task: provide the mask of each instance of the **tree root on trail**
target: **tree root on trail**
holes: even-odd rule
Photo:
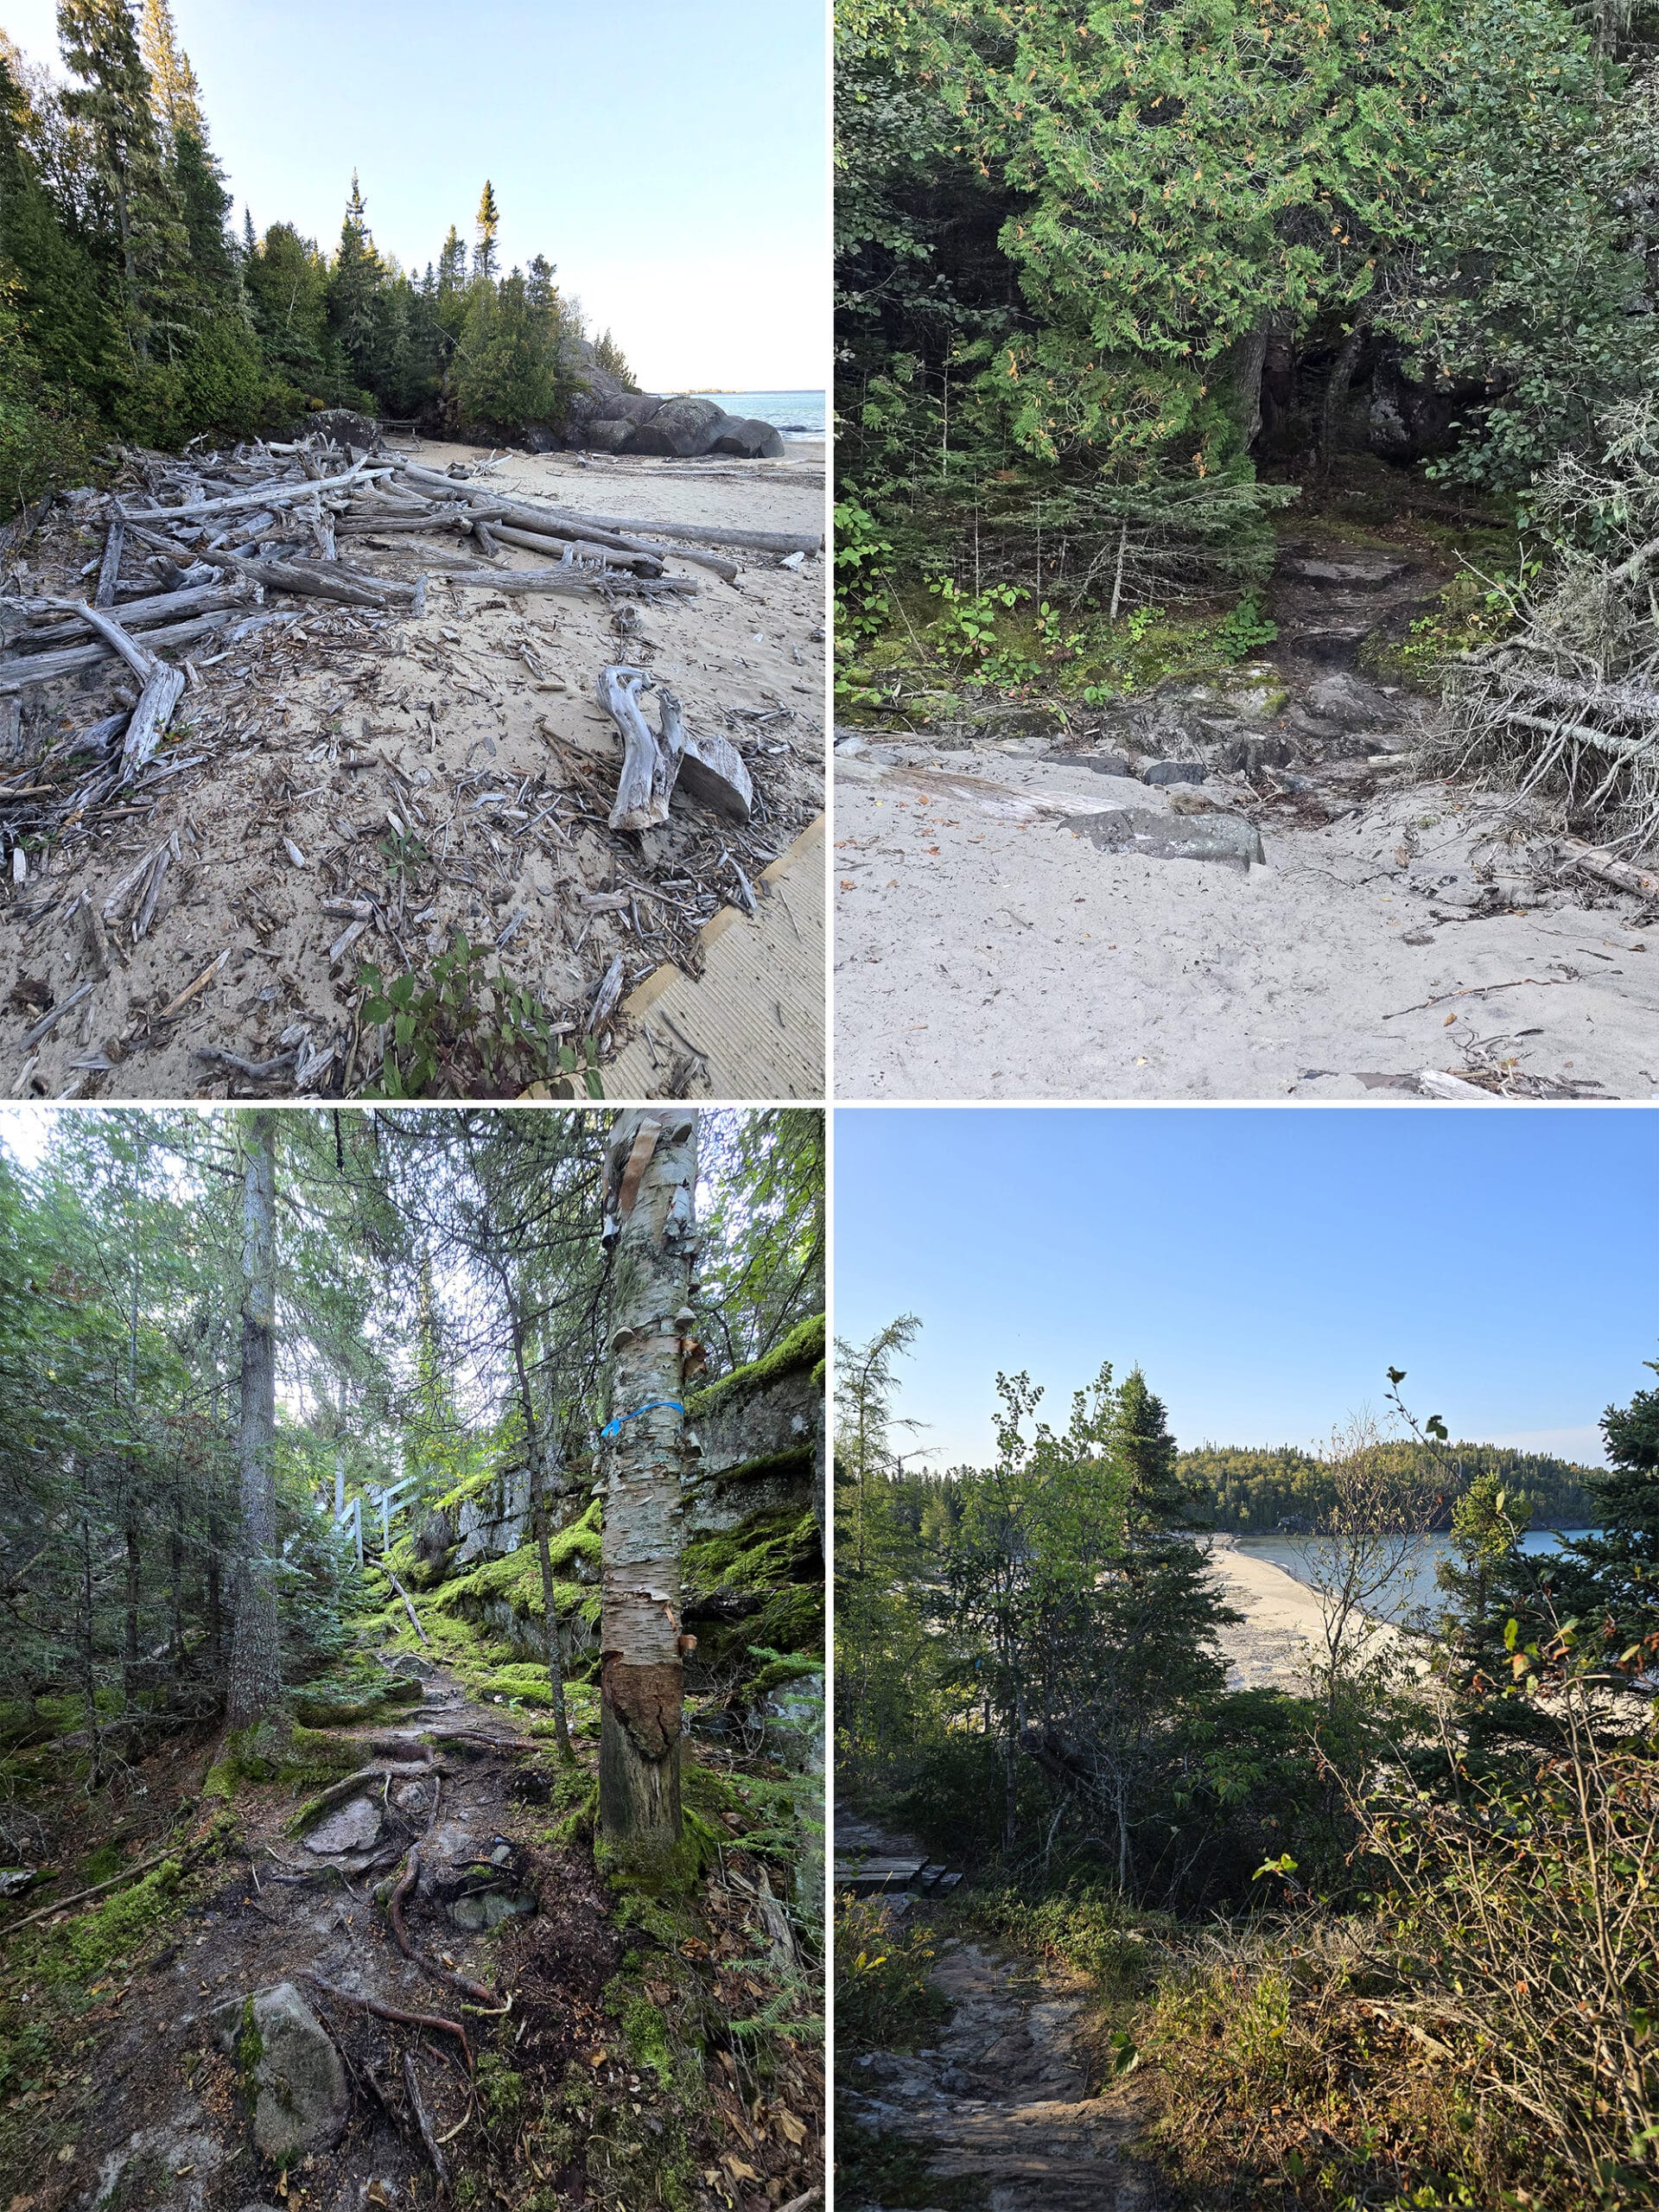
[[[415,2012],[341,1990],[309,1969],[301,1969],[303,1977],[327,1998],[346,2008],[362,2011],[387,2021],[453,2036],[460,2042],[469,2076],[473,2070],[473,2057],[463,2024],[444,2017]]]
[[[511,1998],[505,2005],[498,2002],[498,1993],[429,1958],[414,1945],[404,1923],[403,1907],[418,1877],[421,1846],[419,1842],[410,1849],[405,1872],[388,1901],[387,1915],[393,1936],[402,1954],[432,1978],[457,1990],[480,2009],[498,2017],[511,2011]]]
[[[443,1773],[442,1768],[435,1761],[411,1762],[387,1760],[364,1767],[326,1788],[301,1808],[289,1824],[291,1832],[311,1824],[320,1814],[336,1803],[375,1783],[383,1782],[388,1792],[392,1781],[416,1780]]]

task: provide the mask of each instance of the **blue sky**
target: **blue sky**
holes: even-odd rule
[[[754,390],[822,387],[829,357],[825,189],[825,9],[816,0],[476,0],[464,9],[431,0],[363,0],[350,9],[311,0],[172,0],[177,30],[201,83],[213,143],[238,200],[261,227],[283,219],[333,245],[354,165],[359,171],[377,241],[414,269],[435,257],[451,221],[468,237],[485,176],[496,186],[505,263],[546,251],[598,329],[611,326],[647,389],[714,385]],[[54,0],[0,0],[0,24],[34,61],[59,72]]]
[[[995,1371],[1025,1368],[1046,1388],[1048,1414],[1063,1421],[1071,1393],[1109,1357],[1120,1373],[1139,1360],[1182,1443],[1313,1444],[1362,1405],[1382,1413],[1389,1365],[1406,1369],[1405,1397],[1420,1416],[1441,1413],[1456,1438],[1510,1443],[1599,1460],[1599,1414],[1652,1379],[1641,1363],[1659,1356],[1659,1116],[1650,1109],[838,1109],[835,1138],[835,1313],[837,1335],[858,1341],[906,1310],[925,1324],[904,1375],[901,1412],[920,1418],[935,1466],[989,1457]]]

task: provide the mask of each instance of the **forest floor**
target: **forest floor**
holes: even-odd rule
[[[1088,1980],[1053,1962],[1032,1961],[963,1935],[942,1935],[930,1983],[949,2012],[921,2050],[868,2051],[840,2062],[841,2109],[857,2131],[851,2161],[842,2152],[842,2212],[890,2212],[893,2206],[1015,2212],[1156,2212],[1166,2199],[1143,2142],[1158,2110],[1155,2087],[1141,2073],[1113,2078],[1110,2049]],[[837,1853],[917,1853],[914,1840],[857,1816],[837,1814]]]
[[[6,1944],[7,1991],[0,2004],[0,2067],[10,2115],[0,2126],[0,2200],[16,2212],[222,2212],[249,2204],[359,2212],[434,2202],[647,2207],[671,2202],[702,2212],[766,2212],[816,2202],[822,2101],[814,2059],[786,2038],[734,2034],[733,2024],[798,2001],[800,1972],[778,1953],[778,1909],[762,1910],[766,1875],[741,1845],[743,1795],[688,1761],[687,1796],[723,1805],[706,1873],[684,1895],[652,1900],[612,1888],[595,1866],[590,1825],[597,1724],[577,1688],[578,1767],[561,1767],[540,1724],[472,1699],[441,1665],[403,1661],[422,1676],[420,1702],[394,1722],[302,1733],[306,1765],[215,1792],[213,1745],[174,1746],[128,1771],[127,1796],[146,1802],[150,1841],[171,1815],[178,1861],[102,1905],[54,1920]],[[315,2149],[278,2163],[260,2152],[267,2102],[248,2088],[245,1999],[282,1983],[298,1990],[345,2062],[344,2110]],[[404,1910],[413,1948],[499,1994],[505,2011],[477,2005],[399,1951],[381,1905],[404,1846],[423,1834],[420,1877]],[[295,1833],[299,1801],[360,1759],[430,1760],[428,1771],[374,1786]],[[460,2025],[468,2039],[367,2013],[362,2000]]]
[[[612,607],[598,595],[535,596],[432,584],[418,621],[312,601],[274,601],[286,617],[232,646],[202,645],[173,738],[128,795],[27,860],[27,880],[0,885],[0,1088],[23,1096],[95,1098],[355,1095],[375,1077],[376,1040],[361,1022],[360,963],[423,977],[460,931],[579,1042],[602,980],[620,955],[625,995],[670,962],[701,969],[700,926],[789,851],[823,809],[824,568],[817,557],[788,569],[769,554],[741,554],[735,584],[671,557],[667,572],[696,581],[696,596]],[[808,532],[823,527],[822,458],[813,448],[776,464],[703,465],[558,454],[497,455],[480,488],[640,518]],[[617,661],[641,664],[682,699],[690,727],[726,734],[744,755],[757,791],[753,819],[737,829],[680,796],[667,826],[636,836],[607,829],[622,753],[618,729],[594,696],[599,671]],[[112,660],[23,716],[24,767],[105,714],[124,671]],[[99,906],[137,863],[168,853],[153,916],[139,937],[122,928],[101,958],[74,918],[79,899]],[[60,512],[44,527],[18,580],[29,594],[80,593],[78,576],[102,538]],[[395,450],[437,470],[491,463],[481,449],[400,439]],[[332,954],[346,925],[321,911],[324,896],[369,900],[373,925],[344,955]],[[413,578],[423,550],[407,535],[365,543],[381,573]],[[21,1040],[84,982],[92,988],[36,1046]],[[211,1056],[222,1049],[254,1065],[289,1058],[263,1080],[239,1075]],[[664,1037],[685,1094],[696,1089],[696,1063]],[[814,1058],[822,1065],[821,972],[813,975]],[[544,568],[531,553],[504,549],[502,569]],[[626,1015],[602,1026],[608,1052],[630,1033]],[[789,1095],[794,1074],[756,1091]]]
[[[836,1090],[847,1098],[1360,1098],[1370,1096],[1651,1099],[1659,1090],[1659,963],[1647,957],[1659,907],[1585,877],[1556,822],[1538,805],[1427,778],[1421,760],[1436,707],[1389,676],[1389,659],[1458,572],[1440,539],[1402,524],[1391,534],[1314,512],[1286,531],[1264,613],[1279,632],[1261,658],[1100,706],[987,698],[966,721],[926,732],[836,732]]]

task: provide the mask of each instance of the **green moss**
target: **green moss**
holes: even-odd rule
[[[599,1837],[594,1845],[595,1865],[612,1886],[620,1892],[637,1891],[647,1896],[680,1895],[696,1888],[728,1838],[696,1811],[683,1805],[681,1834],[675,1842],[652,1846],[634,1839],[626,1848],[613,1846]]]
[[[802,1321],[767,1353],[715,1382],[687,1401],[686,1418],[693,1422],[708,1419],[717,1408],[722,1411],[791,1372],[817,1366],[825,1357],[825,1317],[821,1314]]]
[[[639,2071],[651,2070],[664,2092],[674,2087],[674,2056],[663,2010],[641,1993],[626,1999],[622,2013],[622,2031],[633,2064]]]
[[[252,1993],[244,1999],[240,2029],[235,2041],[235,2057],[239,2070],[245,2081],[251,2079],[263,2053],[263,2040],[255,2021]]]
[[[148,1941],[176,1915],[182,1869],[178,1860],[169,1859],[128,1887],[57,1925],[26,1932],[8,1960],[9,1976],[15,1981],[26,1975],[33,1982],[60,1986],[82,1986],[96,1980],[118,1961],[130,1964]]]
[[[287,1789],[319,1789],[351,1771],[360,1761],[361,1745],[304,1725],[264,1720],[226,1738],[219,1759],[210,1770],[203,1786],[204,1796],[228,1803],[249,1784],[274,1785]]]
[[[763,1665],[749,1686],[750,1694],[759,1697],[783,1689],[792,1682],[820,1679],[824,1670],[824,1660],[821,1653],[784,1656]]]
[[[532,1541],[499,1559],[486,1561],[464,1576],[445,1582],[429,1603],[429,1611],[452,1617],[486,1603],[505,1602],[521,1620],[540,1622],[544,1617],[540,1562],[537,1546]],[[597,1620],[600,1599],[597,1586],[560,1577],[558,1570],[578,1558],[597,1560],[601,1540],[598,1529],[579,1524],[549,1542],[555,1575],[555,1604],[562,1619],[575,1613],[590,1624]]]
[[[721,1589],[753,1592],[769,1589],[816,1573],[821,1539],[815,1516],[786,1510],[753,1514],[732,1529],[696,1537],[685,1546],[682,1558],[682,1577],[686,1588],[707,1594]]]

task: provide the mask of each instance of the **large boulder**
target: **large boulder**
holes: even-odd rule
[[[374,449],[379,440],[378,421],[348,409],[328,409],[312,413],[300,427],[302,433],[323,434],[343,449],[354,453],[365,453]]]
[[[720,426],[709,448],[710,452],[747,458],[779,459],[785,457],[786,448],[782,435],[775,426],[757,418],[741,418],[727,416]]]
[[[632,450],[638,426],[630,419],[605,417],[587,422],[574,434],[575,442],[585,449],[601,452],[620,453]]]
[[[1306,710],[1321,720],[1349,732],[1384,728],[1389,715],[1388,702],[1369,684],[1357,676],[1341,671],[1317,680],[1306,694]]]
[[[461,1503],[457,1516],[458,1547],[450,1565],[460,1573],[480,1560],[504,1556],[518,1548],[529,1537],[530,1477],[528,1469],[520,1467],[503,1470]]]
[[[591,360],[591,349],[584,348],[588,354],[580,372],[581,378],[568,404],[567,420],[573,431],[591,420],[626,416],[626,401],[634,397],[619,379]]]
[[[306,1848],[316,1855],[327,1856],[367,1850],[378,1841],[384,1823],[381,1807],[367,1796],[351,1799],[321,1820],[305,1837]]]
[[[350,2109],[349,2088],[344,2067],[335,2045],[296,1986],[284,1982],[215,2009],[214,2022],[221,2048],[235,2057],[254,2104],[254,2132],[258,2151],[271,2164],[286,2167],[307,2154],[334,2148],[345,2133]]]
[[[688,396],[670,399],[636,430],[632,449],[645,454],[678,458],[696,458],[709,452],[721,427],[729,419],[713,400]]]

